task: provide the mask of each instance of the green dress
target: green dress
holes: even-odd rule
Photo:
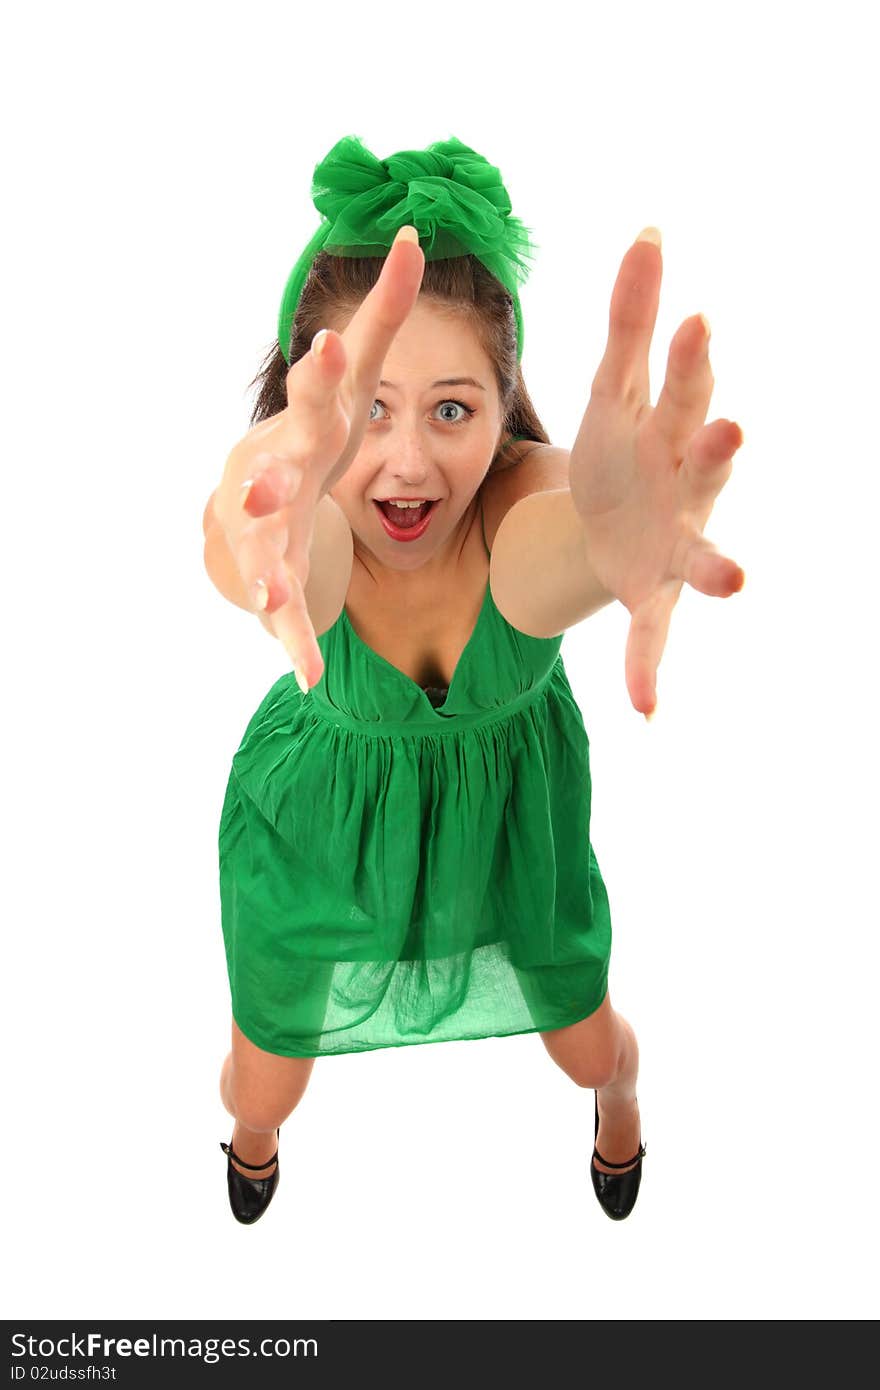
[[[562,636],[535,638],[519,632],[500,615],[487,583],[481,613],[447,688],[422,687],[358,638],[344,610],[318,641],[326,667],[319,683],[303,695],[291,669],[273,684],[251,719],[232,761],[219,827],[219,876],[223,932],[234,1019],[247,1038],[271,1054],[306,1057],[554,1029],[584,1018],[597,1009],[606,994],[611,938],[608,896],[589,837],[591,797],[588,737],[560,655]]]

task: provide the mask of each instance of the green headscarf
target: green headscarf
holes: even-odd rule
[[[295,312],[311,265],[319,250],[342,256],[386,256],[400,226],[415,225],[426,261],[473,254],[512,295],[517,329],[517,356],[522,358],[523,328],[518,286],[526,281],[534,253],[528,230],[519,219],[511,215],[511,203],[498,169],[455,137],[432,144],[422,151],[402,151],[380,162],[355,135],[342,137],[314,169],[311,196],[324,221],[293,267],[285,287],[278,319],[278,341],[287,362]]]

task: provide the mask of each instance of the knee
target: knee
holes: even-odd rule
[[[599,1009],[582,1021],[542,1035],[545,1045],[553,1060],[581,1088],[600,1089],[613,1082],[619,1074],[624,1043],[623,1021],[610,1006],[607,995]]]
[[[246,1129],[258,1132],[274,1132],[284,1121],[290,1112],[290,1107],[284,1110],[275,1102],[245,1097],[238,1100],[235,1106],[235,1117]]]
[[[244,1035],[233,1018],[232,1033],[232,1050],[224,1064],[221,1080],[221,1094],[227,1108],[244,1128],[257,1132],[272,1132],[281,1125],[298,1105],[305,1091],[315,1063],[315,1057],[303,1058],[270,1053],[259,1048]]]
[[[618,1059],[616,1054],[608,1051],[601,1051],[581,1057],[566,1058],[565,1063],[559,1063],[576,1085],[583,1088],[601,1089],[615,1080],[618,1073]]]
[[[302,1099],[314,1064],[315,1058],[302,1059],[284,1058],[284,1075],[269,1077],[255,1073],[252,1067],[231,1065],[225,1079],[230,1112],[245,1128],[258,1132],[272,1132],[286,1120]]]

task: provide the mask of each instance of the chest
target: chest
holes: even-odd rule
[[[444,594],[443,604],[424,602],[391,608],[374,600],[370,605],[359,603],[351,590],[345,607],[348,619],[357,636],[378,655],[423,688],[428,687],[440,697],[447,690],[464,651],[473,635],[483,607],[488,579],[488,559],[481,573],[470,574],[468,582],[456,587],[455,593]]]

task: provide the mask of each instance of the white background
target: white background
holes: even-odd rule
[[[7,199],[2,257],[5,534],[4,1218],[9,1317],[702,1319],[872,1318],[876,1213],[877,342],[876,79],[864,4],[399,5],[20,5],[7,25],[2,87]],[[594,843],[613,911],[612,999],[640,1037],[644,1176],[636,1211],[622,1224],[603,1216],[588,1180],[594,1100],[552,1064],[536,1034],[319,1059],[303,1102],[282,1128],[279,1192],[257,1227],[238,1226],[228,1208],[222,1139],[232,1130],[217,1087],[231,1026],[216,873],[216,828],[231,757],[252,712],[288,661],[252,616],[224,602],[203,572],[201,516],[231,446],[248,428],[249,384],[272,337],[286,275],[319,222],[309,194],[312,168],[343,134],[357,134],[378,157],[456,135],[496,164],[539,249],[523,298],[526,383],[554,442],[572,444],[605,343],[609,296],[623,253],[646,223],[662,228],[665,272],[651,358],[653,400],[662,385],[670,336],[687,315],[708,315],[716,386],[708,417],[736,419],[746,439],[705,533],[746,569],[745,590],[725,601],[683,590],[660,669],[658,715],[649,725],[630,707],[622,671],[629,614],[617,603],[566,634],[562,652],[592,740]]]

